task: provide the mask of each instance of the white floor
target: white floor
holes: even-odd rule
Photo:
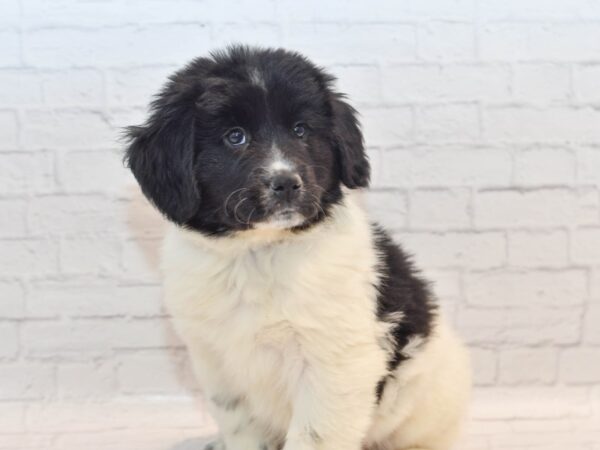
[[[214,424],[202,411],[201,404],[187,399],[155,399],[132,399],[106,403],[94,402],[73,404],[65,403],[0,403],[0,449],[76,450],[200,450],[203,442],[216,431]],[[458,450],[600,450],[600,415],[597,405],[578,405],[572,400],[538,398],[534,395],[515,399],[507,395],[502,403],[481,399],[474,405],[471,420],[465,437]]]

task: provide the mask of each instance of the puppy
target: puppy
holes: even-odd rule
[[[233,47],[197,60],[173,75],[153,102],[146,124],[129,128],[126,160],[146,196],[172,224],[164,242],[163,261],[166,301],[176,329],[187,346],[193,366],[220,429],[220,437],[207,448],[234,450],[417,450],[448,450],[457,435],[469,393],[470,375],[466,351],[441,318],[428,284],[421,279],[407,256],[378,225],[371,224],[355,192],[368,185],[370,171],[356,112],[333,87],[334,78],[295,52]]]

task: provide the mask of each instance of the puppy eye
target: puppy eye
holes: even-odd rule
[[[239,128],[234,128],[229,131],[228,132],[225,137],[226,141],[233,146],[241,146],[247,142],[247,138],[244,129],[237,127]]]
[[[306,127],[304,124],[300,123],[299,123],[295,125],[293,129],[294,134],[299,137],[303,137],[305,135],[306,131]]]

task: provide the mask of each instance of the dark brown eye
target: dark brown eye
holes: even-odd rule
[[[299,123],[295,125],[293,129],[294,134],[299,137],[303,137],[304,136],[306,132],[306,128],[304,124],[300,123]]]
[[[237,127],[232,129],[226,134],[225,138],[230,145],[235,146],[241,146],[247,142],[247,138],[245,132],[242,128]]]

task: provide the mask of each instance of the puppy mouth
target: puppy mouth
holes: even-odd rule
[[[305,223],[308,218],[297,208],[286,207],[275,211],[267,216],[264,220],[257,223],[254,225],[258,228],[290,229],[297,227]]]

